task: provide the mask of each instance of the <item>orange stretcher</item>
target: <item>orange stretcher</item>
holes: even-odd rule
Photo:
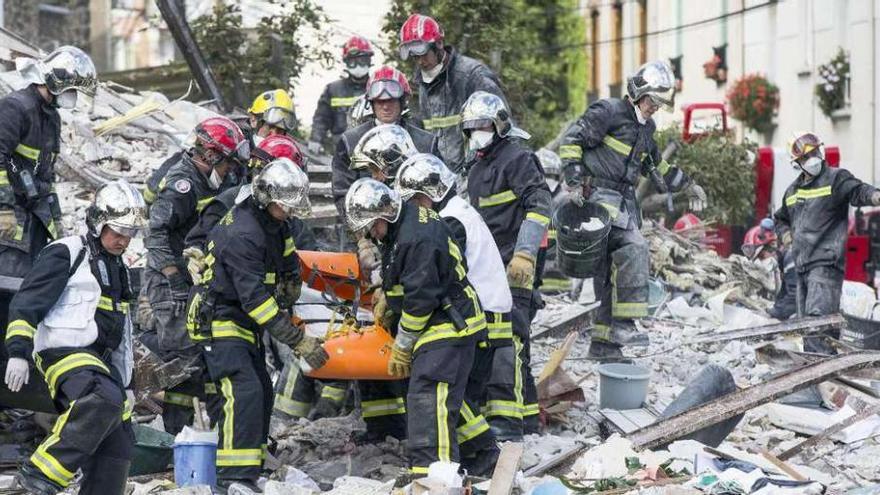
[[[306,375],[314,378],[329,379],[387,380],[399,379],[388,374],[388,363],[390,358],[393,339],[387,330],[377,325],[372,325],[359,328],[349,324],[345,323],[328,333],[323,347],[329,355],[329,359],[324,366],[316,370],[306,371]]]
[[[301,264],[303,281],[310,287],[326,294],[331,294],[344,301],[353,301],[358,300],[361,306],[371,307],[372,293],[367,282],[360,271],[357,257],[355,253],[324,252],[297,250]]]

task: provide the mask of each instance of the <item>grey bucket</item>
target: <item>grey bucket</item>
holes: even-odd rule
[[[573,202],[567,202],[560,205],[553,214],[553,224],[557,233],[557,265],[560,271],[567,276],[575,278],[590,278],[598,275],[605,262],[608,238],[611,227],[611,220],[610,215],[606,209],[594,203],[586,203],[582,207]],[[577,230],[576,228],[592,218],[598,218],[604,226],[600,229],[593,231]]]
[[[641,408],[646,398],[650,374],[650,370],[635,365],[620,363],[606,363],[598,366],[597,370],[600,376],[599,399],[600,409],[607,409],[624,410]]]

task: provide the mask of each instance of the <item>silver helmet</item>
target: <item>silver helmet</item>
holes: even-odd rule
[[[674,107],[675,77],[670,66],[664,61],[654,61],[641,65],[627,80],[627,93],[631,101],[635,103],[645,96],[649,96],[655,104],[665,106],[669,111]]]
[[[97,86],[97,73],[91,58],[79,48],[72,46],[62,46],[52,52],[38,63],[44,83],[51,94],[58,96],[65,91],[73,89],[93,96]]]
[[[546,148],[541,148],[535,152],[536,156],[537,156],[546,176],[560,177],[562,170],[562,161],[558,154]]]
[[[283,209],[288,216],[308,216],[311,212],[309,197],[309,181],[307,175],[288,158],[279,158],[268,163],[254,180],[251,187],[253,196],[259,206],[266,208],[272,203],[276,203]]]
[[[347,223],[354,232],[369,228],[378,218],[393,223],[398,220],[402,207],[402,200],[399,194],[388,186],[371,178],[361,178],[351,185],[345,197],[345,210]]]
[[[370,102],[367,100],[365,95],[361,95],[349,109],[347,120],[348,128],[353,128],[369,120],[374,114]]]
[[[514,126],[509,110],[503,99],[496,95],[483,91],[475,91],[466,101],[462,107],[461,114],[461,124],[463,132],[493,124],[497,136],[504,137],[511,136],[529,139],[530,135],[525,131]]]
[[[443,161],[434,155],[427,153],[420,153],[410,158],[403,163],[398,171],[395,182],[395,189],[401,196],[403,200],[408,200],[418,193],[426,194],[433,202],[441,202],[456,184],[456,175],[447,167]]]
[[[351,159],[351,169],[361,169],[371,165],[381,171],[387,178],[393,178],[398,167],[409,157],[418,152],[409,133],[401,126],[394,124],[382,124],[371,129],[365,133],[355,147]]]
[[[131,237],[138,237],[147,229],[149,216],[146,204],[139,190],[124,180],[119,180],[102,185],[97,191],[94,200],[87,210],[86,215],[86,224],[91,235],[97,237],[101,235],[105,226],[119,234]]]

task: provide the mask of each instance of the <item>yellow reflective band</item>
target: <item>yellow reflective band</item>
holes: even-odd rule
[[[448,396],[448,390],[449,384],[444,382],[437,383],[436,402],[436,414],[438,438],[437,437],[438,451],[438,460],[442,462],[451,462],[451,454],[450,435],[448,423],[448,411],[446,403]]]
[[[535,212],[529,212],[526,216],[526,220],[532,220],[546,227],[549,225],[550,221],[549,217]]]
[[[263,284],[264,283],[265,284],[271,285],[276,283],[276,273],[274,272],[267,272],[265,275]]]
[[[410,468],[410,472],[414,474],[428,474],[430,468],[426,467],[417,466],[413,466]]]
[[[590,334],[592,339],[599,340],[610,341],[611,337],[611,330],[610,326],[602,324],[595,324]]]
[[[571,289],[571,282],[569,279],[551,278],[544,278],[540,287],[539,290],[543,292],[550,292],[567,291]]]
[[[45,379],[49,387],[50,395],[54,400],[56,393],[56,386],[58,379],[66,373],[75,369],[85,367],[94,367],[98,368],[110,376],[110,372],[105,363],[93,355],[85,353],[73,353],[50,366],[44,373]]]
[[[417,350],[422,346],[436,341],[457,338],[461,338],[473,335],[486,328],[486,322],[484,314],[482,312],[477,316],[473,317],[466,320],[468,327],[462,331],[458,331],[451,323],[446,323],[432,326],[425,330],[419,338],[413,350]]]
[[[491,340],[506,339],[510,339],[513,337],[512,326],[512,321],[494,321],[487,324],[488,334],[488,338]],[[495,316],[500,317],[500,314]]]
[[[559,148],[559,155],[561,159],[577,160],[581,159],[583,155],[583,151],[581,147],[577,145],[561,145]]]
[[[618,208],[614,206],[607,203],[604,203],[600,202],[599,205],[606,209],[609,213],[612,219],[616,219],[620,212]]]
[[[9,340],[11,338],[16,336],[31,339],[33,339],[36,329],[27,322],[27,321],[19,319],[13,321],[8,324],[6,334],[5,340]]]
[[[125,302],[114,303],[113,299],[107,296],[101,295],[98,304],[98,309],[109,311],[114,311],[118,312],[127,313],[129,305]]]
[[[396,398],[367,401],[362,401],[362,419],[371,418],[384,416],[406,414],[405,399],[401,397]]]
[[[133,409],[134,405],[126,398],[123,405],[122,422],[130,420],[133,413]]]
[[[16,225],[15,235],[14,233],[13,239],[17,241],[21,241],[24,233],[23,228],[21,225]]]
[[[436,117],[423,120],[423,125],[426,130],[431,130],[457,126],[461,121],[461,117],[458,113],[454,115]]]
[[[225,377],[220,379],[221,391],[224,400],[223,409],[223,422],[222,426],[223,440],[223,448],[227,450],[232,450],[233,446],[234,420],[234,404],[235,400],[231,381],[229,377]]]
[[[273,408],[276,410],[294,417],[307,417],[311,408],[311,403],[296,401],[281,395],[276,395]]]
[[[422,330],[425,326],[433,313],[422,316],[415,316],[403,310],[400,320],[400,326],[409,331],[413,331],[417,332]]]
[[[448,248],[450,253],[456,260],[456,264],[455,269],[460,281],[466,277],[466,271],[462,264],[462,256],[460,250],[458,246],[451,238],[447,238],[448,244]]]
[[[285,257],[289,256],[296,252],[296,248],[294,240],[291,236],[285,239],[283,255]]]
[[[648,303],[630,303],[613,301],[612,306],[612,316],[616,318],[639,318],[648,316]]]
[[[516,401],[490,400],[483,406],[482,411],[483,415],[488,418],[497,417],[509,417],[522,420],[522,404]]]
[[[249,312],[248,314],[257,324],[262,325],[266,323],[279,313],[279,308],[275,299],[270,295],[264,302],[254,309]]]
[[[480,197],[478,201],[478,206],[482,208],[506,204],[517,199],[516,195],[511,189],[485,197]]]
[[[832,193],[832,189],[830,185],[813,189],[799,189],[793,194],[785,199],[786,206],[791,206],[802,199],[813,199],[821,197],[830,196]]]
[[[217,394],[218,390],[215,383],[212,383],[208,382],[210,383],[205,383],[205,393],[208,394]]]
[[[334,402],[341,402],[345,397],[345,389],[329,386],[325,385],[321,392],[321,398],[327,399]]]
[[[456,428],[457,438],[457,442],[461,444],[470,440],[489,430],[490,428],[489,424],[482,415],[478,415],[469,420],[464,424]]]
[[[549,229],[548,232],[548,239],[552,240],[556,240],[557,238],[557,230],[555,229]]]
[[[163,402],[167,404],[174,405],[191,409],[193,408],[193,396],[181,393],[165,391],[163,398]]]
[[[540,414],[539,404],[535,403],[531,403],[533,404],[528,404],[524,406],[523,411],[523,417],[526,417]]]
[[[47,227],[47,230],[49,234],[52,239],[57,239],[58,237],[57,229],[53,219],[52,221],[50,221]]]
[[[657,167],[658,172],[663,176],[665,176],[672,168],[670,164],[664,159],[663,159]]]
[[[241,326],[230,320],[216,320],[211,323],[212,336],[215,338],[237,338],[242,339],[252,344],[256,343],[254,332]]]
[[[201,212],[214,198],[214,196],[210,196],[212,197],[207,197],[199,200],[197,201],[196,210],[197,212]]]
[[[254,466],[258,467],[262,466],[262,449],[218,449],[216,461],[216,466],[221,467],[239,467]]]
[[[9,185],[9,182],[6,170],[0,170],[0,186],[4,186]]]
[[[632,150],[631,146],[618,140],[610,135],[606,135],[603,139],[603,143],[619,154],[628,156]]]
[[[45,451],[38,450],[30,457],[30,461],[48,478],[59,485],[63,488],[67,487],[73,479],[74,475],[71,471],[67,470],[54,456]]]
[[[514,398],[520,409],[520,417],[524,401],[523,390],[523,374],[524,372],[521,354],[524,347],[520,337],[515,336],[513,337],[514,353],[514,367],[513,371],[514,375],[514,385],[513,390],[514,394]]]
[[[146,187],[145,187],[142,194],[144,199],[147,204],[150,204],[154,202],[156,198],[156,192],[151,189],[152,188]]]
[[[19,144],[14,151],[18,154],[33,161],[37,161],[39,157],[40,151],[39,149],[33,148],[23,144]]]
[[[357,96],[350,97],[332,97],[330,101],[330,106],[335,108],[342,107],[349,107],[355,104],[359,97]]]
[[[398,284],[399,285],[394,285],[390,290],[386,292],[386,296],[389,297],[402,297],[404,294],[404,290],[402,285]]]

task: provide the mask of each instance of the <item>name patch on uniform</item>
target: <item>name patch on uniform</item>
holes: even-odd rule
[[[191,183],[186,179],[181,179],[176,181],[174,187],[176,191],[182,194],[188,193],[191,189]]]

